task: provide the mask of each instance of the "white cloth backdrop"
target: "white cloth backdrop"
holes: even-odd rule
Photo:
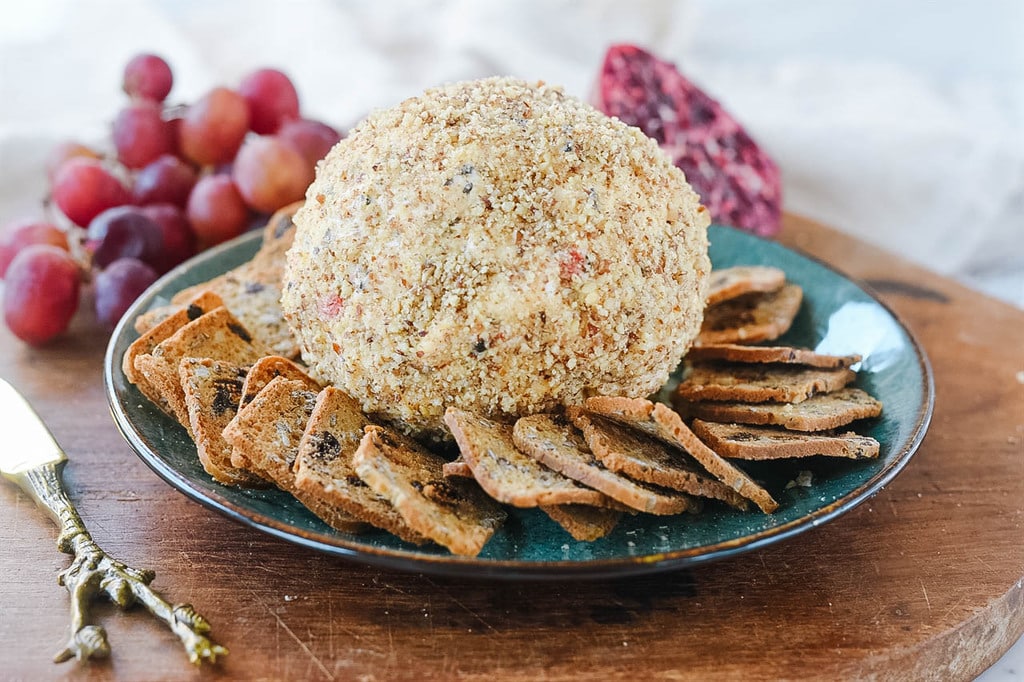
[[[854,3],[739,0],[545,2],[541,0],[403,2],[151,0],[0,0],[0,221],[30,210],[45,190],[42,164],[49,146],[65,137],[100,142],[123,99],[118,87],[123,63],[138,50],[156,51],[170,60],[177,79],[171,100],[191,101],[216,84],[236,84],[243,74],[261,65],[279,66],[294,78],[307,114],[346,127],[371,108],[389,105],[439,82],[504,73],[561,84],[580,97],[588,95],[608,43],[634,41],[671,60],[728,107],[779,162],[784,174],[786,209],[816,218],[1024,307],[1024,4],[1014,0],[943,2],[868,0]]]

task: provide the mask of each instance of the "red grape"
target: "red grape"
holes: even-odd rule
[[[80,226],[88,225],[91,220],[106,209],[130,203],[131,195],[124,185],[97,160],[85,158],[72,158],[62,165],[56,175],[52,189],[52,197],[57,206],[71,221]]]
[[[48,244],[67,250],[68,246],[67,237],[65,233],[51,223],[33,220],[24,220],[9,224],[0,236],[0,280],[4,277],[11,262],[22,249],[34,244]]]
[[[176,205],[162,203],[145,206],[140,209],[142,213],[155,222],[161,229],[163,247],[158,258],[154,259],[151,263],[158,273],[162,274],[195,254],[195,235],[181,210]]]
[[[135,300],[159,277],[155,270],[141,261],[133,258],[121,258],[112,263],[94,278],[95,295],[95,308],[98,319],[103,323],[112,326],[116,324]]]
[[[259,211],[270,213],[288,204],[303,198],[307,188],[313,179],[313,169],[296,149],[280,139],[264,136],[251,139],[240,150],[233,166],[233,176],[240,192],[248,205]]]
[[[174,153],[176,146],[176,141],[171,124],[163,120],[160,106],[146,100],[140,100],[121,110],[113,124],[113,139],[119,160],[128,168],[140,168],[155,160],[162,155]]]
[[[341,140],[341,135],[333,128],[321,122],[308,119],[297,119],[283,123],[276,136],[296,148],[306,160],[311,168],[315,168],[316,162],[324,158],[337,142]]]
[[[72,141],[65,141],[54,147],[47,158],[46,167],[47,177],[52,185],[60,168],[64,163],[72,158],[76,158],[81,157],[98,160],[102,158],[100,153],[80,143]]]
[[[80,282],[78,265],[68,252],[56,246],[37,244],[23,249],[13,260],[7,272],[3,300],[4,318],[8,327],[18,338],[32,345],[40,345],[63,333],[67,328],[78,306]]]
[[[137,258],[149,263],[160,259],[163,245],[161,227],[142,212],[139,208],[132,206],[121,206],[104,211],[90,222],[87,232],[86,248],[91,252],[93,264],[101,269],[120,258]]]
[[[248,217],[248,210],[242,197],[229,175],[210,175],[199,179],[191,194],[186,209],[186,215],[202,246],[206,247],[222,242],[239,235],[245,230]]]
[[[139,205],[162,203],[170,203],[183,207],[187,201],[189,194],[197,179],[197,175],[193,167],[172,154],[165,154],[141,169],[136,176],[132,191],[134,202]]]
[[[235,156],[249,127],[249,113],[247,104],[239,93],[218,86],[186,110],[179,127],[181,153],[189,159],[201,165],[214,165],[228,162]]]
[[[161,102],[168,96],[173,84],[173,75],[167,62],[158,56],[150,54],[139,54],[130,60],[125,68],[123,80],[123,89],[130,97],[150,99],[156,102]]]
[[[299,117],[299,104],[297,92],[290,79],[283,72],[273,69],[260,69],[250,74],[242,80],[238,90],[247,103],[249,108],[251,129],[258,134],[270,134],[276,132],[283,121]]]

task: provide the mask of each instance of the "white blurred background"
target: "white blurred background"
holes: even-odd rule
[[[1024,3],[1014,0],[947,1],[883,0],[828,2],[765,0],[598,0],[581,4],[561,0],[349,2],[322,0],[227,2],[215,0],[0,0],[0,222],[37,211],[45,189],[44,159],[54,143],[70,138],[97,145],[108,136],[110,122],[126,100],[119,87],[124,63],[138,51],[154,51],[169,60],[177,78],[169,101],[192,102],[214,85],[236,85],[243,75],[262,65],[282,68],[297,83],[304,114],[346,128],[373,107],[387,106],[439,82],[504,73],[561,84],[572,94],[588,96],[608,44],[632,41],[669,60],[721,102],[778,161],[784,174],[786,210],[813,217],[1024,308]],[[1024,646],[1020,645],[985,675],[985,680],[1011,680],[1024,671]]]

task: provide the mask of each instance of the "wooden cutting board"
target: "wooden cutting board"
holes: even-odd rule
[[[106,337],[87,313],[79,316],[72,334],[45,349],[30,349],[0,330],[0,372],[32,401],[72,458],[64,478],[97,542],[128,563],[157,570],[154,586],[170,599],[189,601],[212,620],[214,638],[233,652],[218,666],[200,673],[190,666],[172,635],[142,613],[121,614],[109,606],[96,607],[94,620],[107,627],[114,655],[107,662],[51,664],[66,635],[69,599],[54,577],[69,561],[54,548],[55,530],[14,485],[0,485],[0,679],[326,679],[695,679],[970,679],[995,661],[1024,631],[1024,312],[974,292],[873,247],[806,220],[789,217],[780,240],[869,283],[919,337],[934,367],[937,395],[933,424],[918,454],[900,476],[877,496],[838,520],[770,548],[690,570],[631,579],[580,583],[490,583],[393,573],[306,551],[231,522],[186,499],[152,474],[121,439],[107,411],[100,374]]]

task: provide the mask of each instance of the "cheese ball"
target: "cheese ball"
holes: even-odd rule
[[[663,385],[700,329],[710,267],[707,251],[708,214],[682,174],[649,137],[554,87],[507,78],[491,78],[442,86],[369,116],[327,154],[294,220],[298,229],[287,259],[282,307],[313,374],[355,396],[369,415],[419,437],[444,437],[442,416],[449,405],[494,418],[511,418],[577,403],[592,395],[646,396]]]

